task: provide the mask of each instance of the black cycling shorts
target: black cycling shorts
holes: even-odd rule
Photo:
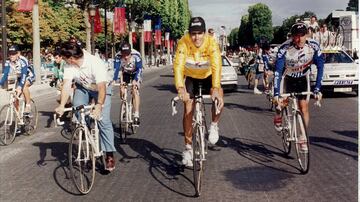
[[[308,86],[306,76],[300,77],[301,78],[296,78],[288,76],[285,76],[284,81],[284,93],[291,93],[295,92],[298,93],[310,91],[310,89],[308,89]],[[306,99],[307,96],[305,95],[300,95],[302,96],[298,96],[298,99]]]
[[[185,80],[185,84],[186,90],[190,95],[191,98],[194,98],[195,95],[199,95],[199,84],[201,84],[202,90],[202,94],[205,95],[210,94],[210,90],[212,86],[212,77],[211,75],[204,79],[197,79],[190,77],[186,77]]]
[[[134,79],[136,74],[131,74],[124,72],[123,75],[123,82],[127,83],[127,84],[131,83]]]

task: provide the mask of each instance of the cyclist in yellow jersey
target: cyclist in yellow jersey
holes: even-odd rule
[[[205,33],[206,28],[204,20],[200,17],[195,17],[190,20],[189,28],[189,32],[184,35],[180,40],[177,47],[174,65],[174,72],[175,84],[179,97],[184,103],[184,108],[183,125],[185,140],[185,150],[183,153],[183,158],[182,163],[187,166],[192,166],[192,118],[195,104],[193,98],[198,92],[199,81],[202,83],[203,94],[210,94],[213,101],[217,100],[220,111],[221,112],[224,104],[223,101],[223,91],[220,84],[222,65],[220,49],[214,38]],[[221,113],[217,114],[215,112],[215,108],[213,105],[212,110],[212,122],[209,131],[209,143],[214,144],[219,140],[218,127],[218,123]]]

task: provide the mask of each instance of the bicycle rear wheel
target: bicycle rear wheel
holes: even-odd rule
[[[18,128],[17,121],[17,117],[16,113],[14,109],[11,109],[10,104],[3,106],[0,111],[0,139],[3,145],[7,145],[11,144],[14,140],[16,136],[17,126]]]
[[[202,152],[202,144],[200,139],[201,135],[200,134],[201,130],[199,126],[195,126],[194,128],[194,132],[192,140],[193,154],[193,174],[194,180],[195,194],[196,196],[200,196],[201,192],[201,184],[203,172],[203,164],[201,152]]]
[[[295,130],[297,136],[296,149],[297,156],[298,158],[298,162],[300,166],[301,172],[304,174],[308,172],[309,168],[309,162],[310,158],[309,153],[309,141],[307,131],[303,117],[303,116],[300,112],[296,112],[296,117],[293,118],[296,118],[296,126],[294,126],[296,131]],[[302,149],[300,143],[301,143],[306,144],[307,148],[307,150]]]
[[[284,152],[287,155],[289,155],[291,151],[291,142],[289,138],[290,138],[290,129],[291,129],[290,125],[291,121],[289,120],[288,111],[288,107],[284,107],[282,110],[282,121],[283,127],[281,132],[282,134],[282,140]]]
[[[38,113],[34,100],[31,100],[31,116],[27,116],[25,115],[23,116],[24,124],[24,129],[25,135],[31,135],[35,133],[37,127],[38,121]]]
[[[90,143],[86,141],[86,133],[84,127],[79,127],[75,129],[75,130],[70,141],[69,149],[68,153],[69,157],[69,164],[72,180],[80,193],[85,194],[89,193],[93,186],[95,177],[95,158],[93,154],[93,149]]]

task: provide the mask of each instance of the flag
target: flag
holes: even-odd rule
[[[155,28],[155,45],[161,45],[161,35],[162,37],[161,28],[161,19],[159,16],[156,21]]]
[[[96,11],[96,13],[94,17],[94,33],[101,33],[102,31],[101,21],[100,16],[99,8],[97,8]]]
[[[164,44],[165,42],[165,47],[169,48],[168,45],[169,47],[170,33],[169,32],[165,32],[165,37]]]
[[[151,23],[151,19],[148,19],[144,20],[144,42],[151,42],[152,40],[152,34]]]
[[[124,34],[126,31],[126,19],[125,14],[126,12],[125,7],[115,7],[114,17],[114,21],[113,23],[114,27],[113,27],[115,35],[116,34]]]
[[[17,9],[17,11],[22,12],[28,12],[32,11],[34,3],[34,0],[20,0],[19,5]]]

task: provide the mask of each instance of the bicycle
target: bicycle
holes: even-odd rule
[[[296,143],[295,144],[295,148],[300,169],[301,173],[305,174],[309,171],[310,157],[310,147],[308,134],[306,126],[304,120],[303,115],[299,109],[297,96],[302,95],[313,95],[313,92],[302,92],[298,93],[289,93],[281,94],[281,97],[287,97],[284,100],[284,105],[281,109],[282,123],[281,131],[279,132],[282,138],[282,141],[285,155],[290,155],[292,142]],[[307,151],[303,151],[300,147],[300,144],[304,144],[304,142],[307,146]],[[321,106],[320,101],[316,101],[314,105]],[[305,137],[305,140],[301,139],[301,138]]]
[[[3,145],[7,145],[11,144],[15,140],[16,134],[22,133],[29,136],[35,133],[37,127],[38,119],[38,113],[35,102],[32,98],[31,101],[31,110],[29,114],[24,114],[25,106],[25,101],[23,97],[19,97],[15,92],[16,88],[16,79],[14,85],[10,93],[9,103],[1,108],[0,113],[0,129],[1,127],[0,135],[0,139]]]
[[[82,194],[88,194],[91,190],[94,184],[95,178],[96,158],[102,157],[103,165],[107,165],[103,162],[105,162],[103,152],[100,147],[99,142],[99,134],[98,123],[93,118],[90,114],[90,110],[93,109],[94,105],[79,105],[81,106],[70,108],[65,108],[63,112],[70,112],[70,111],[74,113],[79,112],[79,120],[76,128],[73,132],[69,143],[68,154],[70,171],[72,180],[78,191]],[[65,123],[61,122],[57,114],[54,114],[55,126],[62,125]],[[91,119],[86,119],[88,117]],[[92,124],[87,124],[90,122]]]
[[[268,86],[266,91],[265,92],[267,101],[268,101],[270,109],[268,110],[272,111],[275,107],[275,104],[273,100],[274,96],[274,86],[273,84],[274,80],[274,76],[272,75],[268,77]]]
[[[133,86],[130,82],[129,84],[125,83],[123,84],[114,84],[114,86],[117,86],[124,85],[126,89],[124,95],[122,95],[121,100],[120,115],[119,119],[120,133],[120,137],[122,142],[125,143],[127,139],[128,134],[134,134],[136,133],[139,126],[134,124],[133,109],[133,101],[132,88]]]
[[[211,95],[202,95],[202,86],[203,85],[199,84],[199,95],[195,95],[194,100],[195,98],[195,109],[193,117],[193,133],[192,137],[193,159],[193,169],[194,185],[196,193],[196,196],[200,196],[201,192],[201,186],[202,178],[205,166],[206,157],[208,146],[208,142],[207,138],[209,134],[208,133],[208,129],[205,117],[206,117],[204,99],[211,99]],[[176,106],[177,102],[180,98],[177,96],[171,100],[172,112],[173,117],[177,113]],[[221,113],[217,107],[217,102],[215,99],[216,112],[217,114]]]

